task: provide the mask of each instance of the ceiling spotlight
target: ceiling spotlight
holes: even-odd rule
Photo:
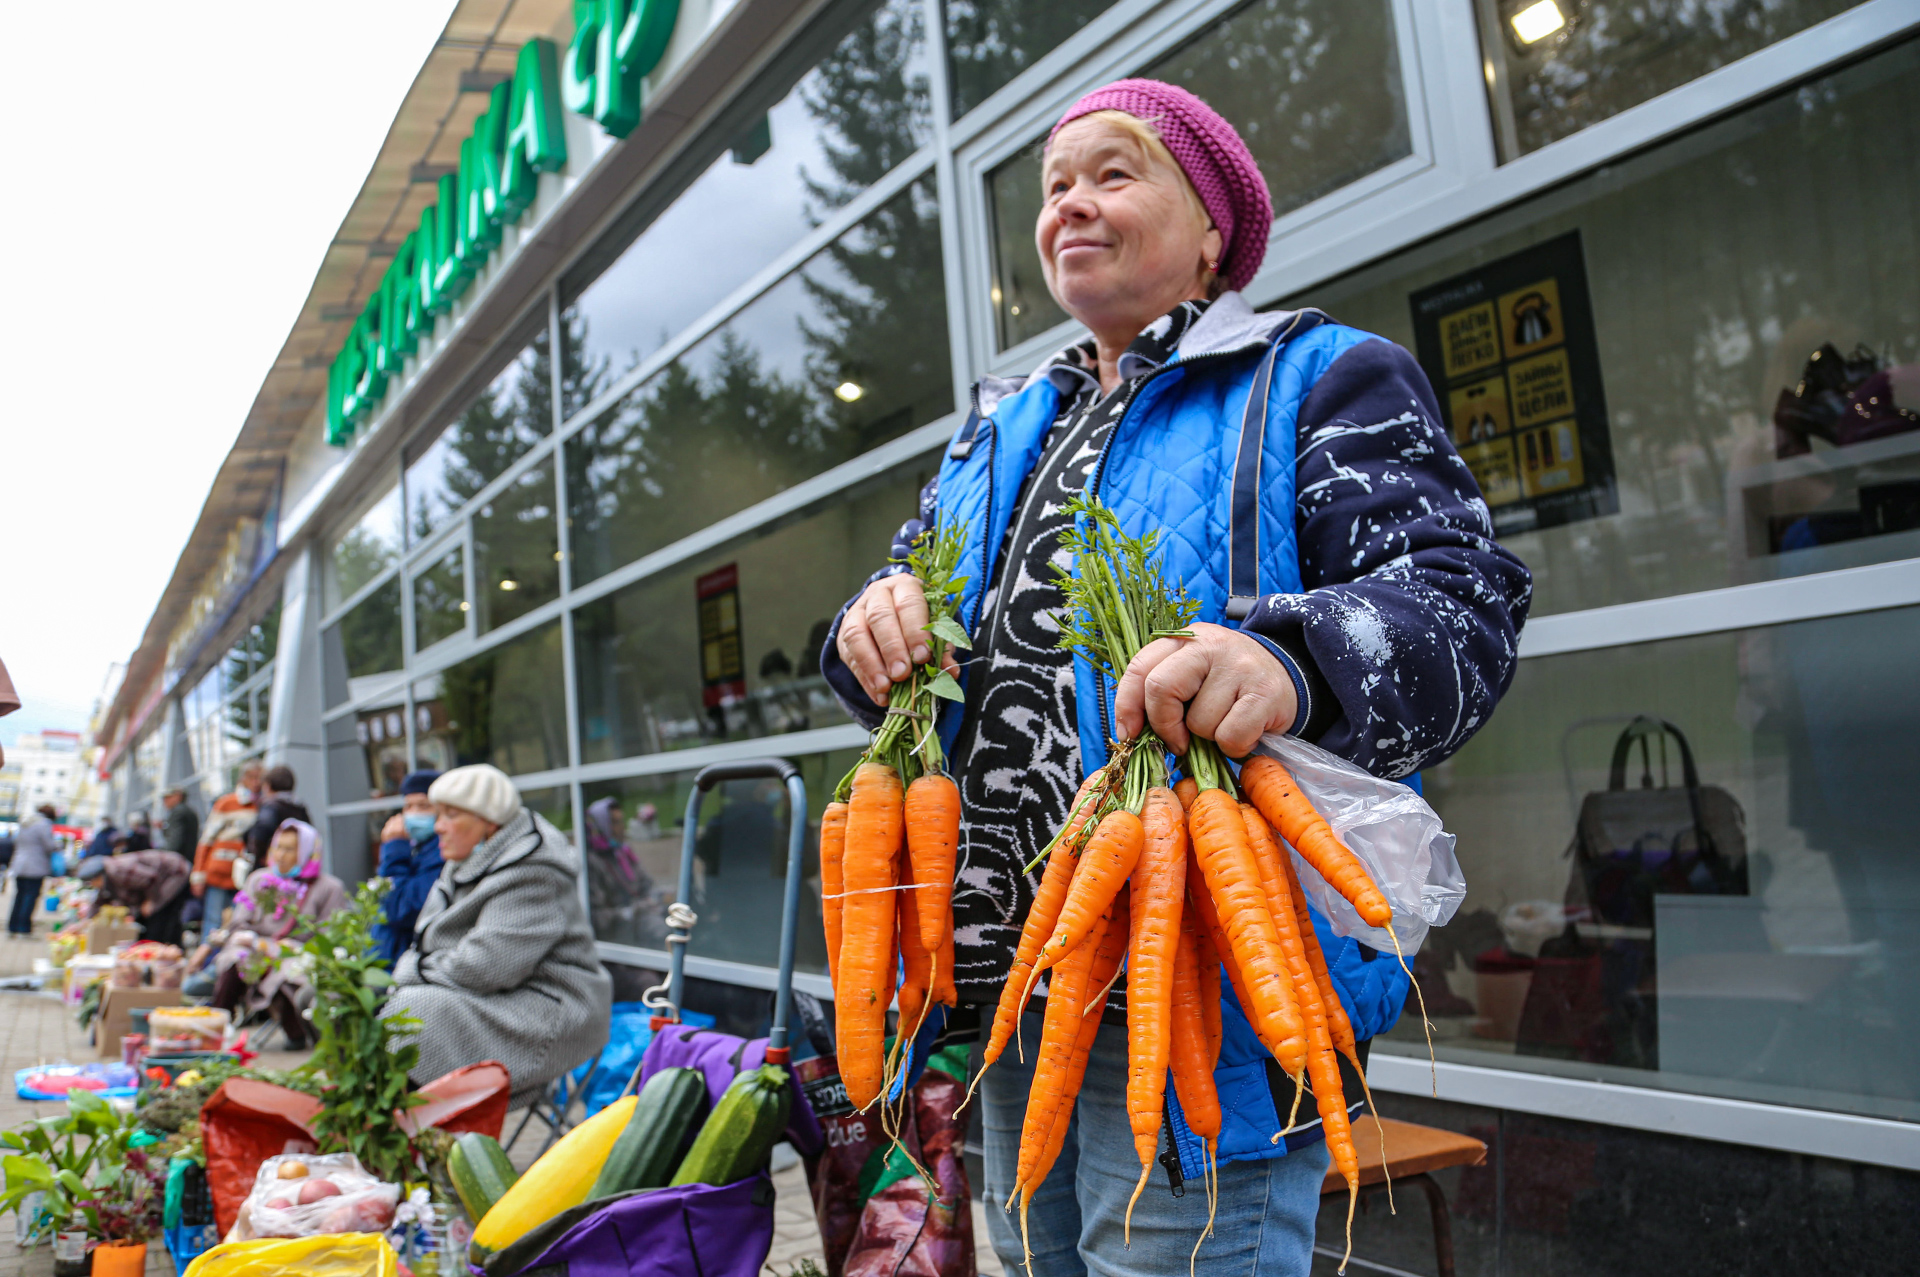
[[[499,581],[499,589],[510,592],[516,590],[519,586],[519,582],[511,577]]]
[[[1511,15],[1509,21],[1515,35],[1523,45],[1531,45],[1564,28],[1566,24],[1566,17],[1556,0],[1536,0]]]
[[[842,402],[852,403],[860,399],[864,394],[864,388],[858,384],[850,381],[844,381],[835,388],[834,393]]]
[[[466,612],[470,610],[470,604],[468,601],[462,600],[459,605],[459,611]]]

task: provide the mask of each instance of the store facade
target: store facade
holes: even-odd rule
[[[292,762],[326,827],[334,871],[363,878],[408,769],[491,761],[586,851],[583,892],[608,961],[657,968],[690,778],[706,763],[775,752],[801,764],[814,810],[863,744],[816,672],[828,621],[882,557],[983,373],[1025,372],[1074,331],[1046,296],[1032,245],[1036,145],[1065,104],[1104,80],[1141,72],[1192,86],[1243,129],[1280,212],[1253,304],[1317,307],[1414,349],[1536,595],[1512,692],[1465,750],[1422,780],[1459,842],[1471,894],[1420,960],[1437,1066],[1414,1014],[1376,1047],[1371,1071],[1387,1111],[1483,1134],[1497,1157],[1454,1185],[1463,1271],[1640,1271],[1624,1238],[1659,1231],[1662,1257],[1721,1272],[1796,1253],[1806,1269],[1889,1256],[1920,1178],[1920,786],[1920,344],[1920,9],[1908,0],[1784,0],[1708,6],[1478,0],[894,0],[820,4],[467,1],[448,29],[472,64],[438,90],[425,71],[406,109],[443,126],[396,132],[362,199],[377,214],[354,270],[326,273],[288,355],[312,385],[238,567],[179,593],[167,643],[120,695],[113,770],[123,808],[181,780],[214,794],[245,756]],[[700,826],[693,973],[750,990],[772,984],[785,797],[744,784],[712,796]],[[1369,1262],[1424,1272],[1421,1227],[1382,1222]],[[827,995],[817,920],[801,940],[802,988]],[[1689,878],[1662,877],[1670,845],[1711,840]],[[1855,1222],[1860,1236],[1807,1231],[1813,1217]]]

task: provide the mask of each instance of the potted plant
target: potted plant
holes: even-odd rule
[[[147,1244],[162,1231],[164,1211],[166,1159],[141,1147],[126,1151],[120,1173],[92,1199],[81,1206],[91,1209],[92,1233],[100,1243],[92,1252],[92,1277],[140,1277],[145,1268]]]
[[[93,1093],[77,1089],[70,1092],[65,1115],[40,1119],[0,1134],[0,1169],[4,1169],[5,1187],[0,1193],[0,1211],[26,1212],[31,1218],[22,1218],[24,1242],[29,1248],[48,1238],[54,1239],[56,1277],[86,1273],[85,1243],[88,1235],[97,1235],[96,1184],[112,1182],[124,1164],[134,1126]]]

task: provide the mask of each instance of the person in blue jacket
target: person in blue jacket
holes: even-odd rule
[[[382,830],[378,875],[389,879],[392,885],[382,904],[385,921],[374,928],[374,939],[380,956],[392,968],[413,942],[414,924],[443,864],[438,838],[434,830],[435,812],[427,792],[441,773],[424,769],[407,775],[402,782],[403,810],[389,818]]]
[[[851,715],[870,728],[880,720],[889,684],[929,657],[924,592],[899,559],[937,519],[966,530],[958,619],[973,640],[957,669],[966,699],[944,707],[939,725],[963,804],[955,897],[956,1028],[996,1003],[1040,874],[1023,869],[1060,826],[1082,777],[1105,761],[1108,743],[1152,726],[1175,753],[1196,733],[1241,758],[1267,733],[1293,733],[1386,778],[1402,779],[1453,754],[1487,719],[1511,678],[1531,590],[1526,567],[1495,542],[1487,504],[1447,435],[1430,385],[1406,350],[1312,310],[1255,312],[1240,294],[1265,255],[1273,206],[1253,157],[1232,127],[1189,91],[1154,81],[1128,79],[1089,94],[1065,114],[1044,148],[1036,243],[1052,296],[1092,334],[1019,379],[986,378],[886,566],[837,616],[821,669]],[[1147,1192],[1133,1212],[1129,1247],[1119,1223],[1140,1172],[1127,1113],[1125,1018],[1109,1009],[1097,1034],[1063,1153],[1027,1211],[1033,1274],[1161,1274],[1184,1270],[1206,1213],[1205,1193]],[[1209,1274],[1307,1274],[1326,1152],[1317,1120],[1280,1136],[1292,1093],[1228,993],[1222,995],[1225,1038],[1215,1079],[1223,1110],[1216,1229],[1201,1257]],[[1133,535],[1159,529],[1166,573],[1202,605],[1192,637],[1151,642],[1115,685],[1057,645],[1067,501],[1094,493]],[[1317,914],[1314,924],[1361,1048],[1398,1018],[1409,984],[1398,962],[1332,932]],[[981,1081],[988,1195],[999,1202],[1011,1191],[1033,1053],[1007,1051]],[[1186,1179],[1200,1177],[1199,1149],[1168,1090],[1166,1128]],[[1022,1238],[1011,1215],[988,1211],[990,1239],[1008,1269],[1022,1262]],[[1029,1011],[1022,1034],[1037,1041],[1041,1017]]]

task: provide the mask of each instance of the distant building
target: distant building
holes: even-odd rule
[[[75,785],[83,766],[80,733],[75,731],[48,730],[37,733],[23,733],[7,752],[7,773],[17,772],[11,811],[15,817],[24,817],[43,803],[52,803],[65,818],[70,808]],[[6,783],[0,780],[0,804],[7,798]]]

